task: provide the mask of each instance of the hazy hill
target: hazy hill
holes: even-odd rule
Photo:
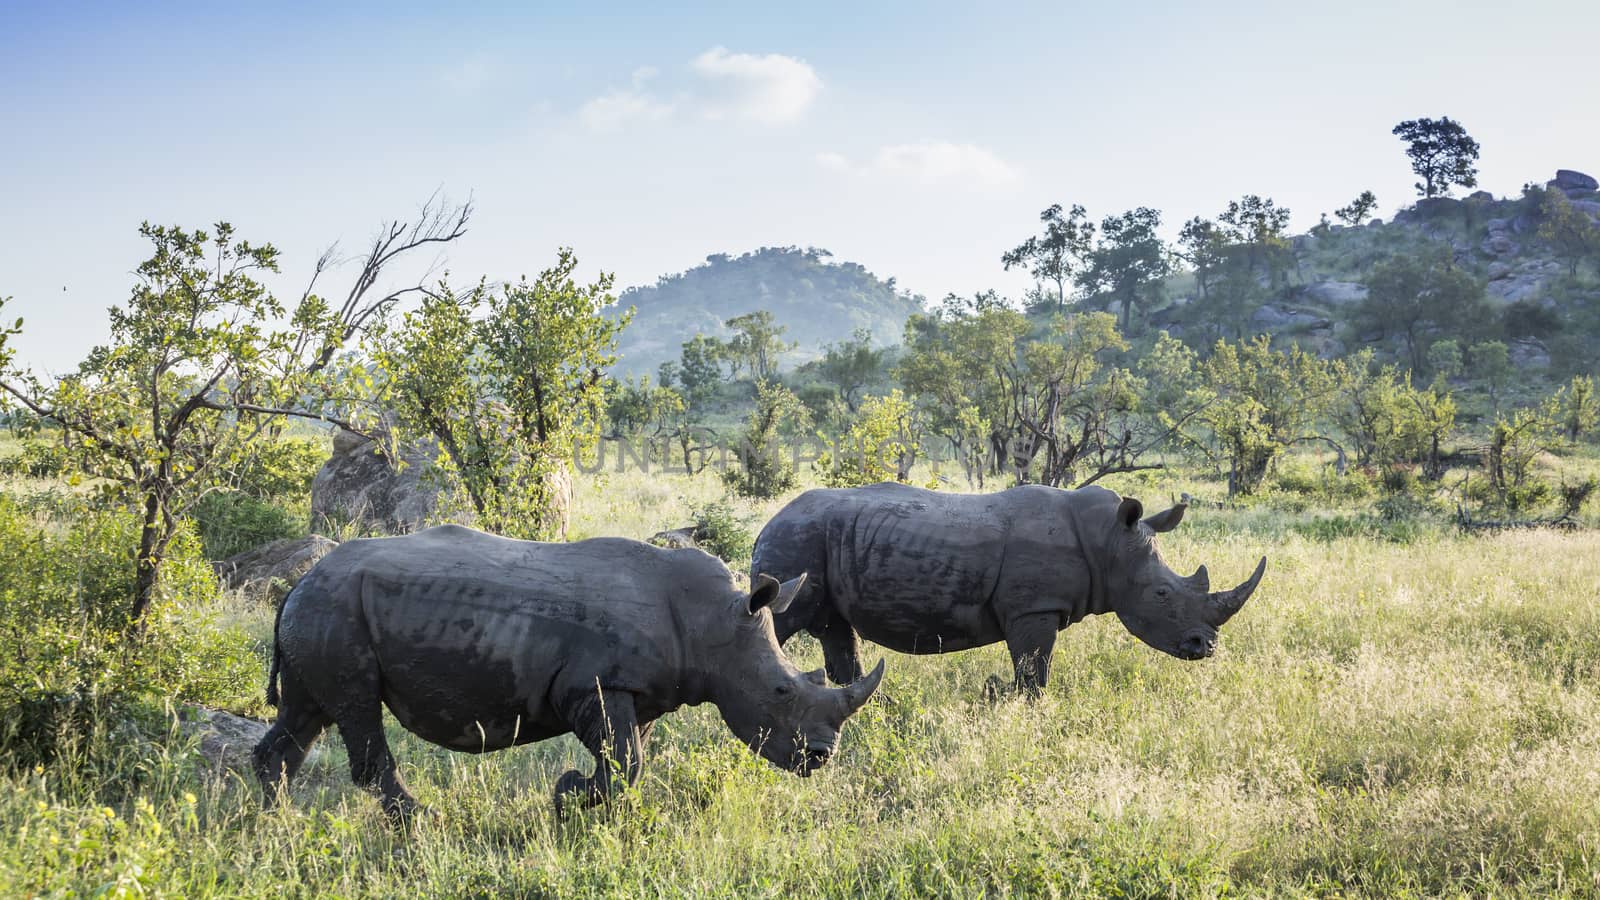
[[[831,253],[816,248],[768,247],[738,256],[719,254],[708,256],[705,263],[680,274],[661,277],[655,285],[631,288],[621,294],[618,309],[635,308],[635,318],[620,336],[618,374],[654,373],[662,361],[679,358],[682,343],[698,333],[726,337],[731,332],[722,325],[727,319],[756,310],[771,310],[777,323],[788,327],[785,339],[799,344],[795,351],[783,358],[787,368],[819,356],[823,345],[848,338],[855,329],[866,328],[880,345],[899,344],[906,318],[922,309],[922,299],[897,289],[894,278],[881,279],[857,263],[831,261]]]

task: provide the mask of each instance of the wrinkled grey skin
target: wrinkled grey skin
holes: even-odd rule
[[[594,776],[567,771],[555,786],[558,809],[567,798],[589,805],[607,799],[616,785],[609,772],[631,784],[638,778],[652,721],[680,706],[712,702],[735,734],[770,762],[803,775],[826,763],[836,747],[842,723],[875,691],[884,667],[851,688],[827,688],[822,671],[800,673],[783,654],[774,636],[771,611],[784,609],[804,582],[799,577],[784,585],[763,575],[749,594],[739,590],[722,562],[698,550],[669,550],[609,537],[565,545],[505,539],[458,526],[441,526],[403,537],[351,541],[340,545],[299,582],[280,610],[268,699],[279,706],[278,719],[254,751],[269,807],[299,767],[310,745],[329,724],[336,724],[347,747],[354,781],[380,795],[386,813],[403,820],[417,808],[397,773],[381,724],[384,705],[407,730],[451,750],[482,753],[574,732],[597,760]]]
[[[1090,615],[1115,612],[1130,632],[1154,648],[1183,659],[1201,659],[1214,653],[1218,629],[1249,598],[1265,569],[1264,557],[1252,578],[1232,591],[1211,593],[1205,568],[1186,578],[1168,569],[1155,548],[1154,535],[1177,527],[1185,508],[1181,505],[1144,519],[1140,502],[1097,486],[1071,491],[1033,485],[978,495],[936,493],[894,482],[859,488],[810,490],[793,500],[764,527],[754,549],[753,568],[783,578],[805,571],[810,577],[788,609],[774,618],[780,643],[804,629],[821,641],[829,678],[846,685],[861,676],[857,635],[900,652],[924,654],[958,651],[1006,640],[1014,663],[1016,688],[1033,695],[1046,683],[1056,632]]]

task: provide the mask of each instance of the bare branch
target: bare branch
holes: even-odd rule
[[[368,294],[376,286],[386,267],[398,257],[420,247],[432,245],[443,246],[463,236],[474,209],[471,199],[454,207],[442,202],[436,192],[423,204],[413,224],[394,220],[383,225],[362,260],[361,268],[337,313],[337,321],[340,331],[338,341],[327,341],[307,369],[307,374],[315,373],[329,364],[341,346],[359,331],[374,316],[407,294],[424,290],[423,284],[436,269],[437,263],[431,265],[415,285],[389,292],[377,300],[369,301]],[[330,259],[331,250],[322,259]]]

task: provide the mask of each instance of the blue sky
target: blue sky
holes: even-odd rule
[[[279,294],[295,297],[318,252],[335,239],[356,248],[382,219],[405,215],[436,189],[478,203],[470,234],[443,261],[457,281],[534,274],[570,244],[589,271],[614,271],[620,288],[693,266],[709,254],[780,244],[825,247],[931,298],[993,286],[1019,295],[1027,279],[1001,270],[999,254],[1031,233],[1039,210],[1054,202],[1085,204],[1095,218],[1144,204],[1162,209],[1170,234],[1190,215],[1213,215],[1239,194],[1262,193],[1293,209],[1296,230],[1369,188],[1386,216],[1411,198],[1412,175],[1391,126],[1405,117],[1451,115],[1482,143],[1480,186],[1504,195],[1567,166],[1600,175],[1600,71],[1593,62],[1600,4],[1543,2],[1003,4],[718,4],[679,10],[665,4],[505,5],[464,12],[441,5],[295,6],[28,4],[0,4],[0,172],[9,214],[0,219],[0,293],[26,321],[21,357],[51,372],[70,367],[105,333],[105,308],[125,298],[146,248],[135,230],[142,219],[198,227],[225,218],[249,239],[275,243],[285,254]]]

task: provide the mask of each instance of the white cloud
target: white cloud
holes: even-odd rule
[[[814,69],[802,60],[778,54],[759,55],[732,53],[720,45],[690,60],[688,69],[695,77],[695,88],[656,92],[650,88],[663,74],[655,66],[639,66],[630,75],[630,88],[611,90],[586,102],[578,112],[582,122],[593,130],[614,131],[632,122],[660,122],[681,113],[713,120],[740,119],[774,126],[798,120],[812,104],[824,85]],[[672,100],[661,99],[662,93],[671,96]]]
[[[838,153],[825,152],[815,155],[816,162],[824,168],[864,176],[877,176],[913,180],[924,184],[957,182],[986,187],[998,187],[1015,183],[1021,179],[1020,171],[988,150],[973,144],[936,141],[921,142],[881,147],[868,164],[856,165]]]
[[[645,121],[659,121],[669,118],[674,112],[674,104],[660,101],[644,91],[619,89],[610,91],[585,103],[578,113],[585,126],[598,131],[616,130],[632,122]]]
[[[703,102],[701,112],[709,118],[742,118],[765,124],[781,124],[797,120],[809,108],[823,87],[821,79],[809,64],[797,58],[776,54],[757,55],[731,52],[720,46],[704,52],[690,63],[694,72],[716,89],[716,96]]]

